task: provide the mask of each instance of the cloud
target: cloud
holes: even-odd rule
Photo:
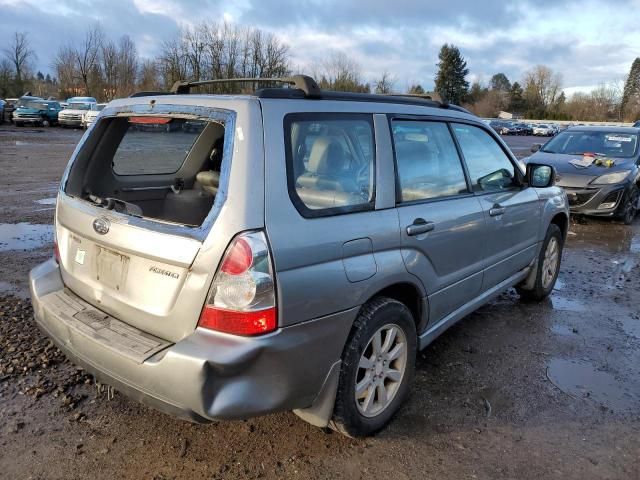
[[[614,4],[601,0],[523,0],[519,1],[495,0],[472,2],[465,0],[398,0],[392,3],[384,0],[353,1],[335,0],[241,0],[231,2],[219,0],[0,0],[0,45],[5,43],[14,30],[27,31],[38,56],[36,67],[49,72],[51,61],[60,45],[81,39],[87,26],[99,20],[110,39],[127,33],[136,43],[142,57],[157,55],[163,41],[175,34],[180,27],[196,25],[203,20],[217,22],[224,20],[259,27],[276,34],[289,45],[293,67],[307,70],[333,52],[344,52],[360,64],[366,80],[371,81],[386,70],[398,79],[397,89],[416,82],[432,89],[439,47],[446,42],[458,45],[470,68],[470,80],[479,79],[486,81],[496,72],[504,72],[512,81],[521,79],[525,71],[537,64],[544,64],[561,73],[566,87],[571,91],[605,82],[618,81],[624,76],[640,49],[640,31],[634,14],[640,6],[638,0],[620,0]]]

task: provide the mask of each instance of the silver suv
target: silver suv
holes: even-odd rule
[[[108,385],[160,409],[196,422],[250,417],[290,409],[315,426],[330,426],[350,436],[370,435],[385,425],[407,397],[417,353],[453,324],[506,289],[515,286],[524,297],[540,300],[550,293],[556,280],[568,224],[568,202],[562,190],[553,186],[555,174],[550,166],[529,164],[524,171],[498,136],[484,123],[461,108],[415,97],[322,92],[312,78],[301,76],[277,80],[291,86],[263,88],[248,96],[192,95],[189,89],[204,82],[176,84],[169,95],[138,96],[109,103],[78,145],[63,176],[57,200],[55,257],[32,270],[29,279],[37,323],[68,357]]]

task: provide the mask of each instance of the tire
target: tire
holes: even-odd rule
[[[378,297],[364,305],[353,326],[342,356],[342,363],[331,428],[349,437],[362,437],[371,435],[383,428],[395,414],[408,396],[414,372],[417,347],[417,338],[414,320],[410,311],[403,303],[386,297]],[[356,383],[363,385],[363,394],[356,399]],[[375,346],[376,342],[379,346],[379,357],[375,358]],[[387,398],[387,402],[381,395],[381,388]],[[389,338],[391,332],[396,334]],[[391,360],[386,357],[395,356]],[[378,341],[373,340],[377,335]]]
[[[525,289],[522,285],[515,287],[522,299],[530,301],[541,301],[547,297],[552,291],[555,285],[560,269],[563,246],[563,236],[559,227],[554,224],[550,224],[537,261],[535,282],[532,289]],[[547,254],[553,256],[554,246],[555,243],[555,262],[546,262],[547,258]]]
[[[46,128],[51,126],[51,122],[46,118],[43,118],[41,122],[41,125]]]
[[[638,209],[638,204],[640,192],[637,185],[633,185],[629,190],[627,194],[622,219],[625,225],[630,225],[633,221],[637,213]]]

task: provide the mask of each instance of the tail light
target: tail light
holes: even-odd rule
[[[215,275],[210,291],[199,320],[199,327],[239,335],[250,336],[264,334],[275,330],[277,325],[277,312],[275,298],[275,287],[270,255],[264,232],[250,232],[237,235],[227,248],[219,268]]]

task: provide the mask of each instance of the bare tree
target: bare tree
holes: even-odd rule
[[[134,92],[136,86],[136,82],[139,65],[137,50],[135,44],[128,35],[124,35],[120,39],[118,46],[117,80],[116,85],[116,95],[120,97],[127,96]]]
[[[342,52],[338,52],[333,54],[328,58],[320,63],[321,71],[314,74],[320,78],[320,87],[339,91],[366,92],[370,91],[369,85],[361,81],[362,74],[359,64]]]
[[[562,82],[561,75],[553,72],[550,68],[543,65],[538,65],[525,74],[524,81],[524,95],[525,99],[530,106],[536,106],[544,110],[555,103],[562,90],[561,86]]]
[[[158,70],[157,62],[154,60],[150,60],[148,59],[143,61],[140,67],[138,89],[145,91],[156,91],[160,89]]]
[[[104,39],[104,35],[100,25],[98,23],[86,31],[84,39],[79,48],[71,47],[75,60],[77,69],[77,73],[80,77],[86,95],[91,95],[96,82],[96,74],[99,74],[99,57],[100,49]]]
[[[394,86],[396,82],[396,78],[389,73],[386,69],[382,74],[380,78],[374,81],[375,89],[375,93],[380,94],[388,94],[392,93]]]
[[[8,46],[2,49],[4,55],[8,61],[12,63],[13,69],[15,86],[16,90],[22,93],[23,82],[25,78],[32,60],[36,58],[36,54],[30,45],[27,32],[15,32]]]
[[[116,97],[118,77],[119,52],[115,45],[112,41],[105,41],[100,48],[100,53],[102,80],[102,93],[107,100],[110,100]]]

